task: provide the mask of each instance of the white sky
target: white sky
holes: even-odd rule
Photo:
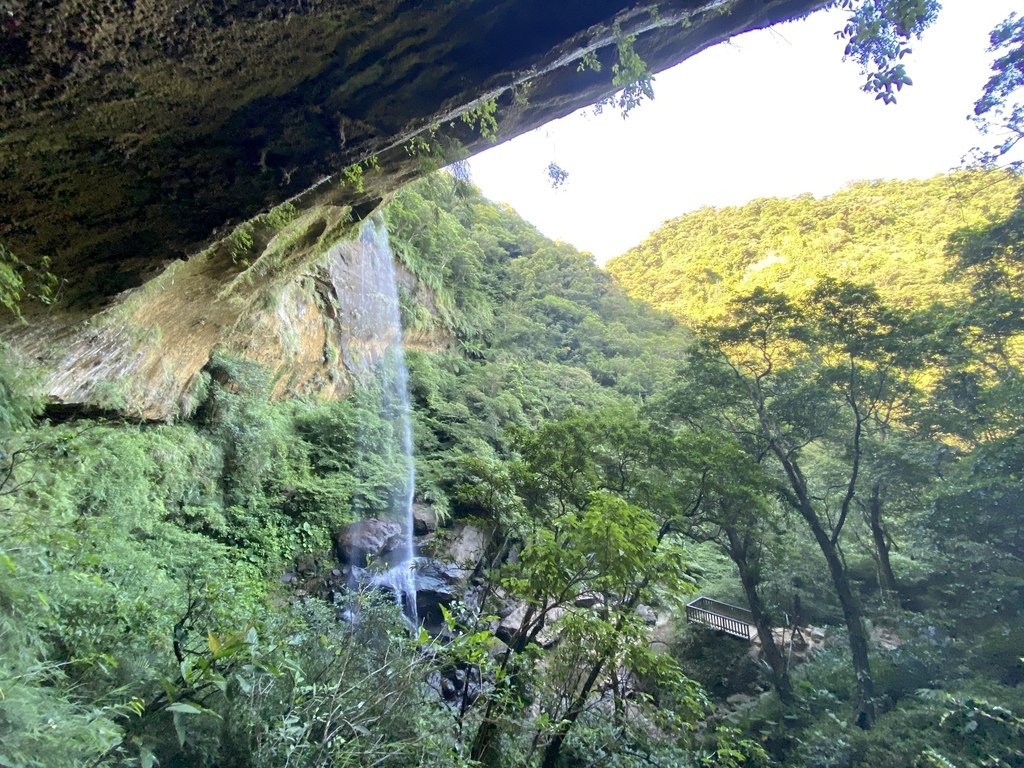
[[[902,90],[895,105],[886,106],[860,90],[863,79],[855,62],[842,62],[843,43],[833,35],[846,19],[842,11],[819,12],[804,20],[741,36],[702,53],[655,77],[655,101],[644,103],[625,120],[613,110],[596,117],[589,111],[572,115],[478,155],[471,160],[473,181],[493,200],[507,202],[545,234],[593,253],[601,263],[639,242],[663,221],[704,205],[738,205],[758,197],[832,193],[853,179],[926,178],[953,168],[972,147],[989,143],[966,118],[989,76],[993,54],[985,52],[991,28],[1021,6],[1020,0],[945,0],[938,20],[904,61],[914,86]],[[544,169],[553,160],[571,174],[564,187],[552,191]]]

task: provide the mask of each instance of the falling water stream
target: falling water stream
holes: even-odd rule
[[[391,443],[383,449],[396,460],[391,463],[401,467],[390,494],[388,516],[402,527],[402,542],[400,550],[391,554],[391,568],[371,579],[374,583],[391,589],[414,625],[418,623],[414,567],[413,522],[413,505],[415,474],[407,367],[403,347],[394,259],[384,224],[375,217],[364,221],[359,242],[337,246],[332,262],[331,275],[339,296],[349,294],[355,298],[342,346],[349,356],[344,362],[367,386],[375,382],[380,389],[380,416],[391,425]],[[349,291],[341,291],[343,283],[354,283]],[[374,449],[361,440],[364,451]]]

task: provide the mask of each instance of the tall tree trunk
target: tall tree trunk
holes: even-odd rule
[[[836,543],[832,540],[822,526],[808,500],[801,504],[801,513],[807,521],[826,560],[843,613],[848,632],[852,663],[856,678],[857,724],[863,728],[870,728],[875,719],[873,683],[870,670],[867,635],[860,603],[851,586],[848,573]]]
[[[866,729],[873,725],[875,717],[873,681],[871,676],[868,652],[868,640],[861,607],[851,585],[846,567],[836,546],[825,535],[824,539],[828,546],[819,543],[828,563],[830,572],[843,612],[848,632],[852,663],[856,678],[857,726]]]
[[[597,681],[604,666],[606,659],[602,659],[594,664],[586,680],[574,699],[560,725],[558,729],[547,746],[544,753],[541,768],[556,768],[560,753],[565,740],[584,708],[590,693]]]
[[[486,765],[498,764],[497,756],[494,752],[499,720],[508,709],[508,701],[506,697],[496,697],[488,700],[481,720],[471,745],[471,760]],[[536,606],[530,604],[516,633],[510,640],[510,644],[502,659],[501,668],[506,671],[515,657],[523,652],[528,644],[539,632],[544,623],[538,618]],[[508,675],[505,685],[512,691],[518,686],[518,676],[513,673]]]
[[[757,588],[760,581],[755,568],[749,561],[749,549],[735,530],[727,528],[726,533],[728,540],[728,554],[738,568],[741,581],[763,651],[765,659],[771,670],[772,682],[782,702],[789,705],[793,700],[791,682],[780,650],[775,643],[771,625],[764,611]]]
[[[882,480],[876,480],[872,486],[869,504],[869,523],[878,558],[880,580],[882,588],[887,591],[895,593],[898,587],[890,562],[890,546],[888,538],[882,524],[882,510],[883,506],[882,493]]]
[[[790,499],[809,527],[826,561],[843,613],[848,632],[852,663],[856,678],[857,726],[866,729],[873,725],[875,716],[873,683],[870,670],[867,635],[861,606],[851,586],[848,573],[838,546],[838,530],[831,534],[824,528],[810,497],[804,477],[799,467],[780,445],[773,443],[773,449],[783,466],[793,493]]]

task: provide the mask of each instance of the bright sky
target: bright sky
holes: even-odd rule
[[[986,52],[990,29],[1020,7],[1020,0],[943,0],[944,10],[904,62],[914,85],[901,91],[896,105],[886,106],[859,90],[863,80],[856,63],[842,61],[843,43],[834,37],[846,18],[841,11],[819,12],[807,19],[738,37],[704,52],[655,77],[655,101],[642,104],[625,121],[614,110],[597,117],[589,111],[572,115],[478,155],[471,162],[473,180],[490,199],[506,202],[551,238],[563,240],[595,255],[600,263],[636,244],[664,221],[704,205],[738,205],[760,196],[827,195],[853,179],[926,178],[956,166],[963,155],[986,140],[966,118],[989,76],[993,54]],[[552,191],[544,169],[554,160],[571,175],[563,187]]]

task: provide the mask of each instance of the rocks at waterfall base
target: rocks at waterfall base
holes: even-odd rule
[[[437,557],[438,561],[453,563],[472,573],[482,561],[490,539],[489,532],[479,526],[463,523],[452,527]]]
[[[490,540],[489,532],[478,526],[466,523],[461,523],[441,532],[428,543],[433,556],[421,560],[416,568],[417,598],[418,611],[428,629],[432,630],[441,626],[441,605],[448,606],[455,600],[466,598],[473,575],[483,558]]]
[[[416,536],[422,536],[430,534],[437,530],[438,524],[437,515],[431,506],[418,500],[412,505],[413,528],[413,534]]]
[[[491,533],[485,526],[463,521],[438,531],[436,514],[428,504],[417,502],[414,506],[413,524],[418,549],[428,556],[416,557],[412,566],[418,619],[430,634],[442,635],[447,632],[441,608],[460,600],[469,606],[478,605],[484,600],[487,587],[474,581],[491,543]],[[281,578],[300,596],[316,596],[338,605],[339,619],[347,616],[345,595],[354,589],[375,589],[397,594],[402,591],[397,558],[404,558],[403,527],[393,521],[371,518],[351,523],[334,534],[336,562],[331,563],[329,554],[304,560]],[[500,588],[492,594],[499,602],[491,629],[499,652],[513,642],[522,627],[528,608],[526,601],[505,594]],[[532,640],[542,647],[549,648],[558,643],[559,635],[556,625],[566,612],[564,607],[554,607],[543,618],[543,626]],[[583,588],[572,607],[602,612],[607,610],[600,596]],[[452,677],[443,683],[439,677],[440,692],[448,699],[466,688]],[[658,621],[658,615],[647,606],[638,606],[638,612],[645,622],[652,625]]]
[[[363,567],[370,561],[383,557],[398,548],[402,532],[401,526],[396,523],[373,518],[354,522],[334,535],[335,549],[339,561],[343,563]]]
[[[413,528],[418,546],[430,552],[431,557],[417,557],[413,565],[418,616],[429,632],[441,632],[444,626],[441,608],[457,600],[468,600],[473,576],[482,560],[490,542],[490,532],[476,524],[461,523],[438,532],[437,517],[431,506],[418,500],[413,509]],[[402,526],[392,521],[370,518],[347,525],[334,535],[335,554],[342,568],[321,565],[321,572],[312,574],[301,568],[285,575],[282,581],[303,594],[316,594],[331,602],[338,602],[346,590],[359,586],[394,591],[398,589],[391,566],[399,565],[394,559],[404,555]]]
[[[441,699],[456,708],[461,705],[464,698],[468,704],[475,701],[481,690],[481,679],[479,667],[475,665],[461,665],[453,669],[432,672],[427,679],[427,685],[435,691]]]
[[[507,604],[499,613],[499,621],[493,631],[496,638],[507,644],[512,644],[520,630],[527,613],[528,607],[525,601],[518,600]],[[544,626],[536,635],[535,642],[546,649],[555,645],[558,640],[558,634],[551,626],[565,615],[565,609],[556,607],[548,611],[544,618]]]
[[[351,618],[346,595],[357,589],[377,589],[387,593],[400,591],[395,559],[404,556],[402,525],[391,521],[371,518],[350,524],[334,534],[335,552],[304,559],[280,579],[299,597],[318,597],[336,605],[340,620]],[[429,505],[419,502],[414,506],[414,531],[427,531],[416,536],[417,547],[427,556],[416,557],[413,565],[418,619],[430,634],[443,635],[447,632],[441,609],[459,600],[469,606],[481,604],[485,596],[486,586],[474,582],[491,542],[491,532],[484,526],[470,522],[459,522],[448,528],[437,529],[436,516]],[[491,628],[495,636],[495,652],[500,654],[519,629],[526,612],[526,602],[508,597],[499,589],[496,596],[503,603]],[[552,647],[559,639],[553,626],[566,611],[559,608],[549,612],[535,641],[543,647]],[[465,682],[448,675],[443,683],[438,678],[439,692],[448,697],[460,698],[465,691]],[[585,593],[578,604],[598,610],[602,607],[597,597]]]

